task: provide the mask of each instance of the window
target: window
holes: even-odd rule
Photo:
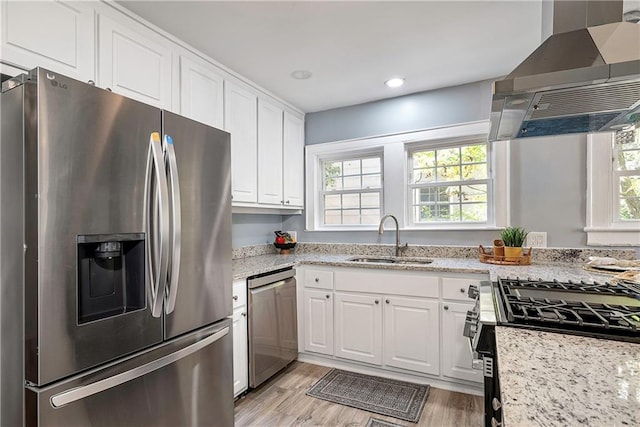
[[[378,154],[369,156],[344,158],[340,159],[323,160],[321,168],[323,173],[321,197],[323,225],[360,225],[377,224],[380,219],[380,215],[382,199],[382,156]]]
[[[414,225],[438,222],[479,223],[488,222],[489,167],[486,142],[447,145],[434,148],[416,148],[408,152],[409,169],[408,196],[410,203],[410,220]]]
[[[587,154],[587,224],[586,228],[588,245],[640,246],[640,135],[638,129],[629,131],[612,133],[596,133],[588,135]]]
[[[305,146],[305,205],[306,229],[312,231],[377,231],[380,218],[385,214],[395,214],[401,229],[478,230],[496,230],[508,224],[508,202],[509,146],[507,140],[487,144],[489,121],[480,121],[425,130],[309,145]]]
[[[616,215],[615,219],[619,221],[636,221],[640,220],[640,132],[635,130],[629,131],[619,131],[615,133],[614,139],[613,172],[615,189],[613,202],[615,209]]]

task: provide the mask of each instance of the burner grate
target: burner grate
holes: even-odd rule
[[[499,294],[508,324],[529,326],[568,332],[628,335],[636,338],[640,337],[640,293],[618,284],[602,283],[572,282],[512,279],[507,278],[498,280]]]

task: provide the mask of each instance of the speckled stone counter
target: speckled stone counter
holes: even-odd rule
[[[640,345],[636,344],[498,326],[496,332],[503,413],[503,426],[508,427],[547,426],[640,426]]]
[[[584,281],[605,281],[611,276],[589,272],[583,269],[580,264],[554,263],[535,263],[529,266],[504,266],[481,263],[478,259],[462,258],[431,258],[434,262],[424,265],[408,264],[359,263],[348,260],[355,255],[337,255],[308,253],[284,255],[271,254],[235,259],[233,263],[233,279],[240,279],[254,275],[301,264],[330,265],[337,266],[382,269],[467,273],[488,273],[491,280],[495,280],[499,277],[508,277],[533,278]],[[423,258],[412,258],[408,259],[425,259]]]

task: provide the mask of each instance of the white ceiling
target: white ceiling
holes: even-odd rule
[[[438,88],[494,78],[508,73],[539,45],[541,40],[541,0],[411,1],[297,1],[293,2],[245,1],[126,1],[118,1],[128,9],[306,112],[313,112]],[[383,85],[384,80],[397,75],[405,77],[407,81],[402,88],[390,89]],[[314,74],[309,80],[295,80],[290,76],[294,70],[309,70]]]

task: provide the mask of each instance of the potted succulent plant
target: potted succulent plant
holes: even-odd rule
[[[505,261],[519,261],[523,254],[523,249],[522,247],[528,234],[529,233],[520,227],[506,227],[501,233],[501,239],[504,243]]]

